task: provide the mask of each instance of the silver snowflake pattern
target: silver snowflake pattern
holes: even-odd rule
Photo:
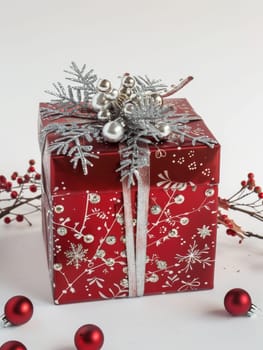
[[[77,244],[71,243],[70,246],[72,248],[64,252],[65,255],[68,260],[67,265],[73,265],[77,270],[81,265],[81,263],[87,261],[86,254],[88,250],[83,248],[82,244]]]
[[[197,228],[197,231],[201,238],[205,239],[206,237],[211,235],[212,230],[208,227],[210,226],[204,225],[200,228]]]
[[[213,261],[207,254],[209,254],[209,249],[210,249],[208,245],[205,245],[203,249],[198,249],[198,245],[196,241],[194,241],[194,243],[190,245],[186,255],[176,254],[176,259],[181,263],[186,265],[179,271],[183,271],[187,272],[191,270],[193,270],[193,265],[197,263],[202,265],[203,269],[204,269],[208,266],[212,266],[210,265],[214,262]]]

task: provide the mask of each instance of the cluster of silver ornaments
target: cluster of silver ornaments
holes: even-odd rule
[[[128,74],[125,74],[122,79],[119,90],[113,89],[110,81],[106,79],[99,80],[96,89],[96,93],[92,100],[92,107],[97,113],[97,118],[102,121],[105,121],[102,131],[102,135],[105,141],[112,143],[116,143],[122,140],[125,134],[126,120],[132,115],[135,104],[140,101],[141,95],[136,94],[136,83],[135,78]],[[162,122],[157,122],[155,125],[156,130],[158,130],[158,137],[162,140],[168,138],[171,132],[171,129],[168,123]],[[161,108],[163,104],[163,99],[161,95],[155,92],[148,92],[145,96],[151,104],[157,108]]]

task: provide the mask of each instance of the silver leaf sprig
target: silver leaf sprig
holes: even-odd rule
[[[200,120],[200,117],[196,116],[182,115],[184,116],[178,117],[174,120],[176,121],[172,121],[171,124],[172,135],[174,135],[178,138],[179,138],[180,143],[184,143],[186,138],[191,140],[193,146],[194,146],[198,143],[204,144],[211,148],[213,148],[216,143],[217,145],[217,140],[213,139],[206,135],[202,135],[194,136],[189,132],[187,132],[187,130],[186,125],[194,121]]]

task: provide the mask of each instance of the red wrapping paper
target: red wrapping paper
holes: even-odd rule
[[[81,168],[73,169],[68,157],[50,154],[47,148],[56,135],[48,135],[43,151],[43,228],[52,280],[54,300],[56,304],[128,296],[129,281],[127,276],[128,268],[126,255],[123,200],[120,174],[115,170],[119,167],[120,157],[117,145],[104,143],[94,144],[95,153],[99,154],[99,159],[93,159],[94,166],[90,168],[87,176],[83,175]],[[216,241],[217,213],[217,190],[219,179],[219,161],[220,147],[217,143],[214,148],[198,143],[194,146],[187,138],[182,145],[174,134],[170,139],[150,148],[150,188],[146,254],[144,295],[192,290],[213,288]],[[188,132],[195,136],[200,135],[213,137],[203,120],[187,123]],[[196,115],[186,99],[174,99],[169,101],[175,104],[177,113]],[[135,185],[132,189],[132,203],[135,231],[136,225],[136,200],[137,190]],[[40,121],[40,129],[53,121],[46,118]],[[68,118],[54,121],[65,123],[72,120]]]

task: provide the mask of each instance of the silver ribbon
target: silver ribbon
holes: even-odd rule
[[[131,200],[131,193],[130,189],[128,185],[128,180],[124,179],[122,183],[123,197],[124,210],[125,230],[125,236],[126,250],[128,270],[129,294],[130,297],[135,297],[137,294],[136,272],[135,253],[134,237],[133,226],[132,207]]]
[[[147,240],[147,233],[148,213],[149,205],[150,183],[150,166],[145,166],[145,167],[138,169],[135,174],[137,179],[137,210],[136,233],[136,245],[135,243],[133,227],[132,205],[131,200],[131,190],[128,185],[128,181],[124,180],[122,183],[124,210],[125,230],[128,272],[129,292],[129,297],[140,296],[144,295],[145,275],[146,254]],[[150,152],[148,148],[147,157],[147,164],[150,164]]]

